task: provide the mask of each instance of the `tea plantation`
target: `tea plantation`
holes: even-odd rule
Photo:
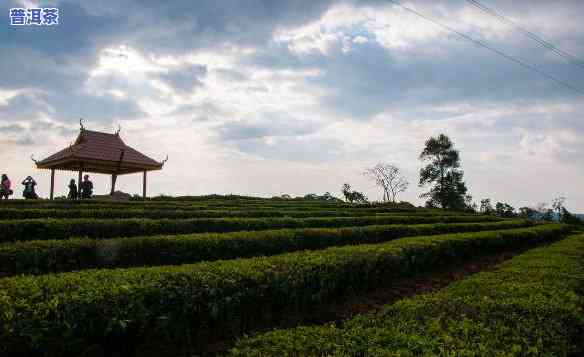
[[[89,201],[5,201],[0,204],[0,356],[191,356],[215,354],[245,356],[314,356],[505,355],[577,355],[583,352],[584,308],[584,237],[571,226],[394,205],[353,205],[328,201],[207,198],[185,200],[121,202]],[[452,282],[445,288],[413,295],[346,320],[313,319],[348,301],[358,301],[374,290],[391,289],[397,283],[429,275],[441,269],[453,270],[487,257],[500,256],[509,253],[515,255],[500,265]]]

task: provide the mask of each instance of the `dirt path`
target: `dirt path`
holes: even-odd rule
[[[358,314],[371,313],[378,311],[385,305],[390,304],[402,299],[421,294],[436,291],[443,288],[456,281],[478,272],[491,270],[497,265],[515,256],[519,252],[505,252],[500,254],[486,256],[474,259],[461,265],[445,267],[430,273],[420,274],[416,276],[397,281],[390,286],[385,287],[373,290],[364,295],[356,297],[346,302],[335,305],[332,309],[331,313],[324,316],[314,316],[312,321],[308,318],[307,322],[321,324],[334,322],[339,323]]]

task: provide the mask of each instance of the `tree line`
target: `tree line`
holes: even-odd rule
[[[438,208],[506,217],[518,217],[536,220],[552,220],[570,223],[581,223],[580,219],[569,212],[564,206],[565,198],[559,197],[553,200],[550,207],[543,203],[534,208],[528,207],[522,207],[517,210],[506,202],[498,202],[492,205],[491,200],[487,198],[480,201],[480,206],[473,202],[473,197],[468,193],[468,189],[464,180],[464,173],[461,167],[460,152],[455,148],[452,140],[444,134],[427,139],[419,157],[424,165],[420,168],[418,186],[427,188],[427,192],[422,193],[420,197],[426,199],[425,206],[429,208]],[[381,162],[372,167],[364,170],[363,175],[380,188],[383,196],[383,202],[389,202],[396,203],[400,194],[407,190],[410,183],[397,166],[387,163]],[[350,183],[345,183],[340,190],[346,202],[354,203],[364,203],[368,202],[367,198],[364,193],[352,189]]]
[[[428,192],[423,193],[421,197],[426,199],[426,207],[432,207],[455,210],[466,210],[468,202],[471,198],[467,195],[467,187],[463,180],[463,172],[460,168],[460,156],[459,151],[455,149],[452,141],[444,133],[427,140],[419,158],[425,165],[420,171],[419,187],[428,187]],[[375,183],[382,191],[384,202],[396,203],[399,195],[407,189],[410,183],[398,167],[392,164],[381,162],[363,172],[364,176]],[[363,193],[352,190],[350,184],[345,183],[341,190],[346,201],[358,203],[368,200]]]

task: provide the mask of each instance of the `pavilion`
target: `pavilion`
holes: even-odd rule
[[[86,130],[80,121],[81,128],[76,140],[72,145],[40,161],[34,160],[38,169],[51,169],[50,200],[54,198],[54,188],[55,170],[72,171],[78,172],[78,187],[81,187],[81,181],[83,173],[95,173],[111,175],[111,194],[114,194],[117,177],[121,175],[143,172],[143,197],[146,198],[147,172],[154,170],[161,170],[168,158],[159,162],[126,145],[120,137],[119,130],[114,134]]]

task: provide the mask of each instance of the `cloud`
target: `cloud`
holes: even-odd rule
[[[0,120],[5,121],[27,121],[36,119],[46,113],[47,113],[53,110],[46,102],[41,93],[29,92],[23,92],[10,97],[6,100],[4,105],[0,104]]]
[[[247,132],[246,134],[251,134],[248,139],[235,141],[234,146],[238,151],[253,157],[262,159],[283,161],[284,162],[318,162],[323,163],[342,158],[345,153],[342,140],[332,138],[324,138],[316,136],[290,136],[268,137],[264,136],[260,133]]]
[[[77,131],[76,121],[82,116],[91,128],[109,128],[121,122],[128,137],[147,152],[171,152],[171,161],[151,187],[163,193],[252,192],[305,194],[293,190],[330,191],[347,180],[377,196],[360,174],[364,166],[380,161],[391,161],[404,169],[414,182],[419,168],[418,155],[425,138],[443,132],[451,135],[461,150],[467,179],[475,195],[522,203],[547,200],[561,187],[575,208],[584,210],[584,198],[576,184],[582,180],[584,144],[581,96],[484,49],[468,43],[419,18],[381,0],[285,0],[171,1],[106,0],[97,2],[40,1],[58,6],[63,16],[59,27],[8,27],[8,16],[0,16],[0,127],[3,149],[0,157],[14,172],[27,172],[29,152],[48,153],[68,143]],[[407,5],[472,36],[481,39],[578,87],[584,80],[584,71],[543,49],[508,26],[461,1],[409,1]],[[545,2],[513,2],[494,0],[489,5],[581,59],[584,55],[584,31],[579,23],[584,4],[579,1]],[[1,2],[0,13],[5,14],[20,1]],[[418,202],[419,190],[413,186],[405,198]],[[203,172],[188,167],[206,167]]]
[[[258,117],[236,121],[229,121],[219,125],[213,129],[216,134],[215,141],[233,148],[240,152],[257,158],[290,161],[308,161],[313,162],[317,161],[334,160],[342,156],[344,152],[342,141],[335,138],[325,137],[318,132],[323,128],[323,124],[315,120],[297,117],[282,113],[267,112]]]
[[[170,70],[164,73],[159,74],[159,78],[172,87],[176,91],[182,94],[187,94],[193,91],[195,88],[204,86],[201,80],[207,73],[207,69],[205,65],[194,65],[186,66]]]
[[[180,106],[171,112],[169,115],[174,116],[182,117],[184,116],[190,118],[194,122],[220,121],[221,119],[229,116],[228,114],[212,102],[203,101],[203,102],[196,104],[187,104]]]
[[[8,151],[12,147],[18,147],[19,150],[26,149],[33,145],[46,144],[49,138],[53,135],[57,135],[73,137],[77,132],[66,126],[52,122],[43,120],[31,120],[33,121],[19,122],[4,125],[0,125],[0,133],[2,133],[2,143],[8,147]]]
[[[321,127],[317,122],[304,119],[281,113],[264,113],[258,118],[254,118],[250,120],[244,120],[228,122],[222,124],[216,128],[219,135],[220,140],[229,141],[261,138],[279,136],[277,137],[301,136],[313,133]]]
[[[22,125],[20,124],[12,124],[8,125],[0,126],[0,132],[7,134],[10,134],[19,133],[27,129]]]

